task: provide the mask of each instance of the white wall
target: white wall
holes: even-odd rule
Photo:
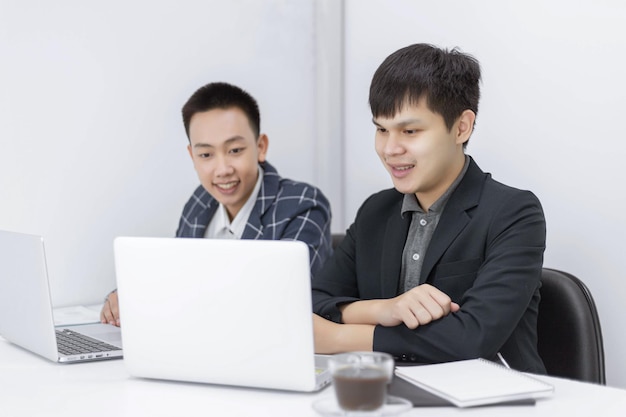
[[[182,206],[197,182],[185,149],[186,142],[179,109],[196,87],[218,79],[242,85],[258,98],[262,111],[262,129],[270,135],[270,159],[284,175],[320,185],[331,198],[335,212],[334,231],[349,226],[359,205],[370,193],[392,185],[373,151],[373,130],[367,103],[368,84],[376,67],[390,53],[413,42],[429,42],[444,46],[458,46],[476,56],[483,64],[483,93],[476,131],[468,149],[482,167],[504,183],[532,190],[542,199],[549,227],[545,265],[570,271],[585,280],[594,295],[602,318],[609,384],[626,387],[626,362],[620,358],[626,346],[620,307],[626,298],[624,245],[626,196],[621,192],[621,159],[625,151],[620,126],[625,92],[623,53],[626,45],[626,6],[618,1],[539,1],[509,2],[345,0],[344,60],[337,57],[342,44],[321,32],[338,29],[336,16],[343,11],[330,0],[229,0],[185,0],[167,3],[144,0],[99,2],[15,0],[0,1],[0,228],[45,235],[55,305],[96,302],[114,285],[111,239],[122,234],[173,236]],[[333,98],[324,103],[316,90],[326,87]],[[336,116],[345,113],[345,130]],[[335,104],[345,96],[343,110]]]
[[[408,0],[404,1],[346,0],[345,44],[346,86],[346,223],[351,222],[360,204],[369,193],[392,186],[373,150],[373,129],[367,103],[369,83],[374,71],[386,56],[401,47],[418,42],[426,42],[447,47],[457,46],[479,58],[483,69],[483,93],[475,132],[467,150],[485,171],[492,172],[496,179],[514,186],[534,191],[543,203],[548,225],[548,238],[544,265],[569,271],[584,280],[590,288],[598,307],[604,334],[608,384],[626,388],[626,361],[622,360],[626,347],[623,306],[626,299],[625,271],[626,197],[622,180],[626,142],[621,124],[626,110],[625,98],[626,3],[618,1],[479,1],[450,0],[433,2]]]
[[[269,159],[284,176],[311,182],[316,181],[314,128],[315,96],[314,1],[254,0],[157,2],[146,0],[94,2],[63,0],[53,2],[0,0],[0,223],[0,228],[44,235],[46,242],[54,305],[59,306],[78,303],[99,302],[114,285],[112,241],[116,235],[173,236],[184,203],[198,183],[186,150],[187,143],[180,115],[181,106],[196,89],[209,81],[227,81],[240,85],[258,99],[262,114],[262,128],[270,137]]]

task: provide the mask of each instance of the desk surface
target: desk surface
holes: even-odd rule
[[[35,416],[105,416],[109,417],[140,416],[270,416],[274,417],[317,416],[311,405],[314,400],[334,394],[331,387],[315,394],[308,394],[148,380],[130,377],[124,367],[123,360],[115,360],[68,365],[55,364],[11,344],[0,337],[0,415],[4,417]],[[550,377],[540,377],[555,385],[555,397],[538,401],[535,406],[483,407],[472,409],[457,409],[452,407],[430,408],[414,408],[401,416],[455,416],[461,414],[465,417],[482,416],[592,416],[601,413],[602,417],[626,415],[626,390],[607,387]]]

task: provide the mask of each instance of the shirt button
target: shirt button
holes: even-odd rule
[[[415,253],[414,255],[413,253],[412,259],[416,261],[419,260],[420,256],[419,254]]]
[[[420,225],[423,226],[427,225],[427,221],[425,219],[421,219],[420,221]]]

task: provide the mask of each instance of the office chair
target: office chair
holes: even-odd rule
[[[334,233],[331,235],[332,247],[334,249],[338,248],[337,247],[341,242],[345,236],[345,234],[343,233]]]
[[[538,316],[538,350],[547,370],[548,375],[601,384],[606,385],[603,341],[599,319],[595,304],[590,292],[583,282],[571,274],[553,269],[543,268],[542,275],[541,299]]]

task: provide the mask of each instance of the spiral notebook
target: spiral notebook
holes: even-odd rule
[[[544,398],[553,395],[554,387],[550,384],[526,374],[484,359],[468,360],[428,365],[396,367],[395,375],[421,388],[446,400],[459,407],[469,407],[502,403],[508,403],[520,400]]]

